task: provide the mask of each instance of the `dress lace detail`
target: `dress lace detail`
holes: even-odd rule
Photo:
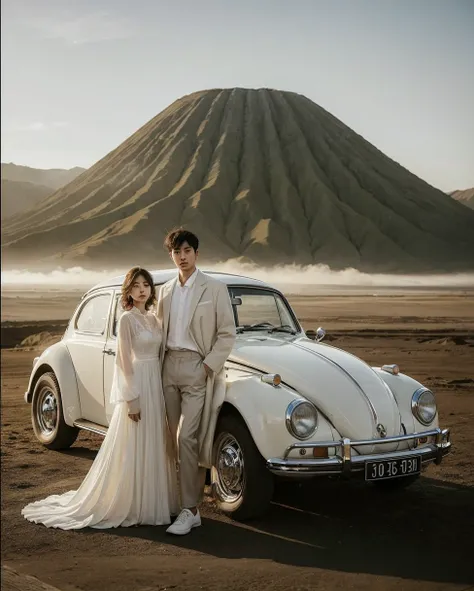
[[[135,307],[130,311],[124,312],[119,321],[117,331],[118,338],[116,356],[116,369],[111,390],[110,399],[112,403],[135,400],[139,397],[136,380],[140,376],[134,372],[134,363],[141,360],[155,360],[159,363],[160,348],[162,343],[161,331],[156,316],[149,312],[143,314]]]
[[[51,527],[65,529],[77,529],[88,527],[101,529],[139,524],[162,525],[170,523],[170,514],[178,512],[177,499],[176,466],[174,460],[166,451],[170,449],[161,379],[161,371],[159,359],[162,340],[161,331],[156,317],[150,311],[143,315],[137,308],[124,313],[119,319],[115,370],[110,397],[115,406],[107,434],[97,455],[85,479],[77,490],[51,496],[28,505],[22,511],[23,516],[28,520]],[[136,424],[128,416],[128,401],[139,400],[141,420]]]

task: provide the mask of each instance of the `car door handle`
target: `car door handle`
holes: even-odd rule
[[[110,349],[105,349],[104,352],[104,354],[106,354],[115,356],[116,354],[116,352],[114,350]]]

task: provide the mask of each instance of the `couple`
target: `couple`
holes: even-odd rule
[[[61,529],[104,528],[138,525],[169,525],[172,516],[179,515],[166,531],[179,536],[202,524],[197,506],[203,494],[205,467],[210,467],[214,423],[225,393],[224,364],[233,347],[235,336],[234,317],[226,285],[205,275],[196,268],[199,239],[189,231],[178,229],[166,235],[165,246],[178,269],[178,277],[163,285],[160,292],[156,316],[148,309],[156,303],[152,276],[144,269],[135,266],[128,272],[122,287],[122,306],[125,311],[119,320],[115,371],[110,399],[115,405],[107,435],[87,475],[78,490],[51,496],[28,505],[21,512],[30,521]],[[177,482],[176,461],[177,456],[179,460],[179,496]]]

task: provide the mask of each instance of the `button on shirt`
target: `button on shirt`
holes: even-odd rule
[[[187,280],[183,286],[178,279],[173,290],[171,302],[169,326],[167,341],[167,348],[171,350],[189,350],[197,352],[197,348],[190,334],[188,327],[190,319],[189,316],[191,302],[194,290],[194,286],[197,275],[197,268],[192,275]]]

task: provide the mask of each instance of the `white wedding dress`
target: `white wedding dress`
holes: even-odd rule
[[[170,516],[179,512],[175,460],[167,451],[171,449],[163,396],[159,356],[162,338],[157,319],[151,312],[141,313],[135,306],[131,311],[123,313],[119,321],[115,371],[111,393],[111,400],[115,406],[106,437],[88,473],[79,488],[60,495],[53,495],[25,506],[21,513],[26,519],[50,527],[68,530],[89,527],[102,529],[142,524],[153,525],[165,525],[171,522]],[[141,409],[141,420],[135,423],[128,416],[129,408]]]

